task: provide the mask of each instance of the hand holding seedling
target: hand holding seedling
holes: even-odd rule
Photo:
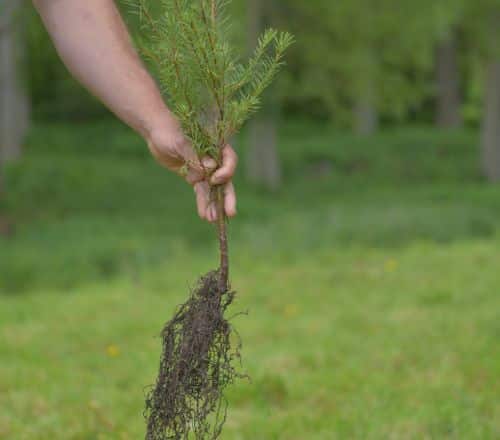
[[[198,213],[201,218],[214,223],[217,219],[217,211],[215,203],[211,196],[211,186],[220,185],[224,187],[225,200],[224,204],[226,217],[233,217],[236,213],[236,196],[232,179],[237,167],[238,158],[231,145],[225,145],[222,152],[222,161],[220,168],[214,159],[208,156],[199,159],[188,138],[184,135],[180,126],[176,120],[167,121],[162,124],[147,139],[150,150],[153,155],[160,164],[184,177],[189,184],[193,185],[195,193]]]
[[[194,187],[198,212],[201,218],[213,222],[217,220],[216,208],[210,197],[210,184],[224,185],[225,213],[229,218],[236,214],[236,198],[232,180],[237,164],[237,157],[230,145],[225,146],[220,167],[213,159],[205,158],[200,161],[177,119],[166,106],[157,85],[143,65],[134,48],[127,29],[121,18],[113,0],[33,0],[64,62],[73,75],[78,79],[114,113],[143,136],[156,160],[165,167],[183,176]]]

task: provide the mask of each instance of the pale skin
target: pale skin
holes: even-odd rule
[[[32,0],[36,7],[62,59],[71,73],[118,117],[135,130],[144,138],[152,154],[159,163],[168,169],[184,176],[194,188],[199,217],[210,222],[217,221],[216,207],[210,198],[210,185],[225,185],[225,212],[228,217],[236,215],[236,197],[232,180],[237,164],[237,155],[229,144],[224,147],[222,164],[218,169],[215,160],[206,157],[199,160],[175,117],[167,107],[156,84],[142,63],[133,45],[128,31],[113,0]]]

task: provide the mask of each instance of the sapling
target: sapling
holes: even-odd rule
[[[156,69],[158,80],[170,107],[176,115],[199,158],[210,156],[221,166],[223,146],[260,107],[262,93],[269,86],[282,65],[284,53],[293,41],[291,34],[270,29],[263,33],[252,56],[243,63],[228,38],[230,23],[226,13],[228,0],[128,0],[140,18],[142,33],[141,48],[144,55]],[[201,277],[186,303],[179,307],[173,319],[166,324],[162,332],[163,349],[157,382],[146,398],[147,440],[180,439],[215,439],[219,437],[226,417],[227,404],[223,391],[239,375],[233,363],[239,358],[239,347],[231,336],[234,331],[225,317],[226,310],[235,296],[229,285],[229,262],[223,187],[213,186],[210,194],[217,210],[217,228],[220,259],[219,268]]]

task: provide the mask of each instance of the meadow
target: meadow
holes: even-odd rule
[[[337,131],[322,123],[291,121],[280,127],[284,185],[277,194],[249,185],[238,175],[239,215],[230,224],[232,284],[239,294],[231,310],[249,312],[233,319],[243,340],[243,368],[252,378],[236,383],[228,393],[230,408],[223,440],[433,439],[500,439],[500,187],[485,183],[478,172],[477,133],[473,130],[442,132],[425,126],[400,128],[364,138]],[[145,434],[142,413],[145,388],[154,381],[159,355],[159,331],[176,306],[183,301],[197,276],[217,266],[214,228],[197,219],[191,188],[156,165],[140,140],[119,124],[107,121],[98,123],[38,124],[32,128],[22,160],[7,167],[7,197],[2,206],[16,226],[16,235],[0,240],[0,439],[29,440],[140,439]],[[245,141],[242,136],[234,145],[243,153]]]

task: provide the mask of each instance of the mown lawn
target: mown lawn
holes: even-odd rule
[[[483,183],[476,168],[475,132],[438,133],[426,128],[406,128],[365,140],[301,121],[282,127],[285,185],[278,194],[270,194],[237,180],[240,197],[239,216],[231,225],[232,281],[240,295],[232,311],[250,311],[234,320],[244,341],[244,367],[253,380],[238,382],[229,392],[230,412],[223,439],[303,440],[330,439],[500,439],[500,188]],[[154,380],[159,354],[158,332],[199,275],[216,265],[212,228],[196,219],[190,188],[155,166],[139,140],[117,124],[39,125],[32,130],[24,160],[8,168],[9,195],[3,206],[18,226],[15,237],[0,240],[0,439],[142,439],[144,388]]]

